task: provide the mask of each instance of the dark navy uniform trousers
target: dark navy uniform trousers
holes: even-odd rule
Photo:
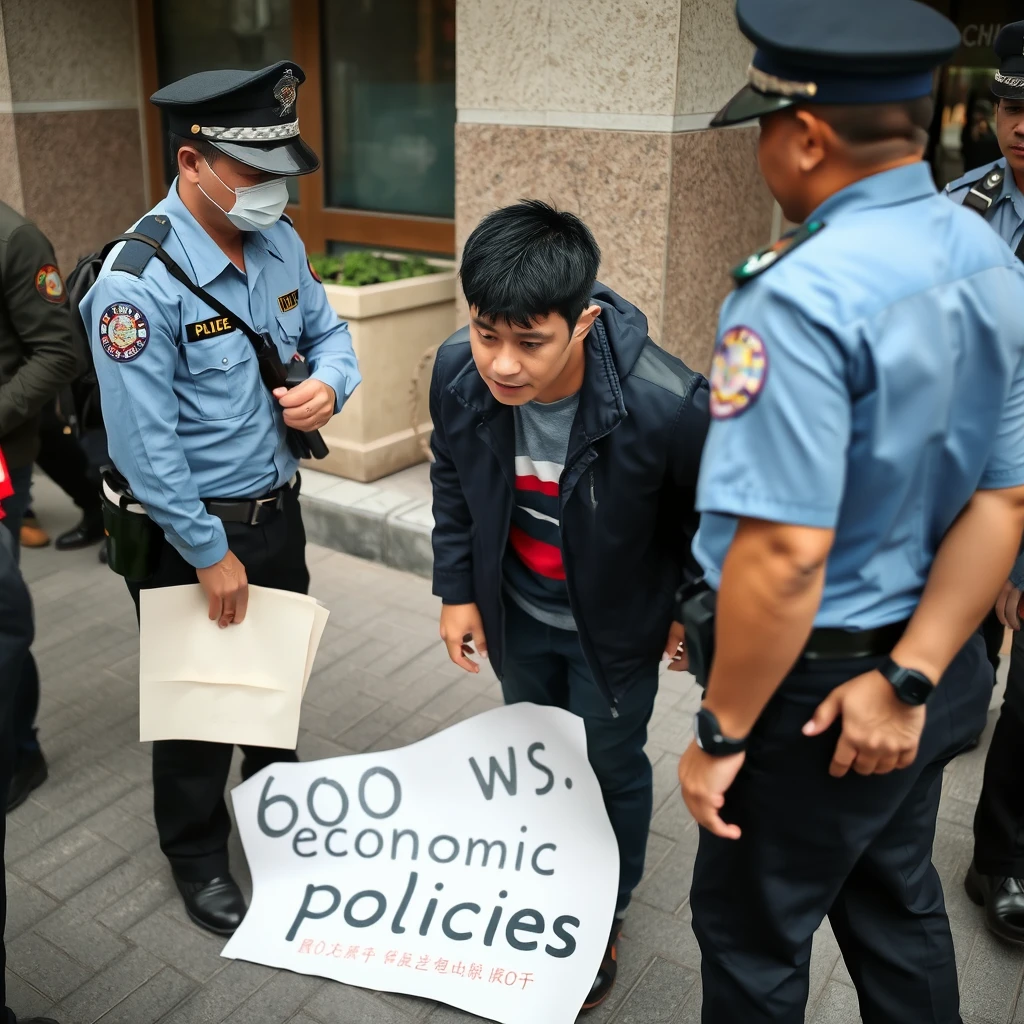
[[[153,742],[154,814],[161,846],[178,877],[187,881],[207,881],[227,874],[230,821],[224,795],[233,749],[229,744],[174,740]],[[308,592],[309,576],[305,560],[305,535],[296,485],[286,493],[283,510],[260,526],[225,523],[229,548],[245,566],[249,584],[301,593]],[[195,584],[196,572],[165,539],[156,573],[143,584],[128,583],[137,613],[141,589]],[[249,775],[272,763],[297,760],[295,751],[245,746],[243,770]]]
[[[772,698],[751,734],[746,760],[727,797],[722,817],[741,826],[743,838],[731,842],[701,830],[691,893],[693,925],[702,953],[703,1024],[803,1024],[808,991],[812,936],[827,915],[858,993],[863,1024],[960,1024],[959,999],[954,952],[940,880],[930,860],[944,765],[983,728],[993,688],[983,640],[976,634],[954,661],[930,702],[918,757],[912,767],[886,775],[831,777],[828,770],[840,731],[838,724],[818,738],[803,737],[800,730],[832,688],[875,667],[879,660],[801,661]]]

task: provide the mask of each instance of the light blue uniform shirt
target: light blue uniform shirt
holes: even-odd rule
[[[287,445],[282,409],[262,383],[253,345],[239,329],[198,340],[187,340],[186,326],[218,319],[220,315],[176,281],[156,258],[151,259],[141,277],[109,269],[121,247],[115,247],[94,284],[79,309],[90,337],[111,459],[172,545],[192,565],[205,568],[223,558],[228,548],[223,523],[206,511],[201,499],[263,496],[293,478],[299,463]],[[312,275],[301,240],[291,225],[282,220],[266,231],[245,233],[245,273],[239,271],[178,198],[176,180],[166,197],[151,212],[166,215],[172,225],[163,247],[191,278],[257,331],[270,333],[284,362],[298,352],[310,363],[311,375],[334,388],[337,412],[361,380],[347,327],[330,307],[323,285]]]
[[[826,227],[734,292],[723,307],[712,379],[713,416],[698,485],[698,508],[704,512],[694,551],[715,589],[740,516],[836,531],[816,625],[861,630],[908,619],[917,606],[941,540],[976,490],[1024,485],[1024,269],[978,215],[951,204],[936,192],[927,165],[915,164],[872,176],[833,195],[808,219]]]
[[[984,217],[1011,249],[1015,252],[1024,237],[1024,197],[1016,183],[1013,173],[1007,169],[1001,192]],[[982,180],[989,172],[998,167],[1006,169],[1007,163],[1005,158],[974,170],[946,186],[945,192],[955,203],[962,204],[973,186]]]
[[[1015,253],[1024,237],[1024,197],[1016,183],[1013,173],[1008,170],[1000,193],[984,216],[987,221]],[[992,170],[998,167],[1007,169],[1007,160],[1001,159],[983,167],[974,169],[959,179],[947,185],[945,191],[953,201],[962,204],[973,186],[979,182]],[[1024,554],[1020,554],[1010,575],[1011,582],[1019,589],[1024,589]]]

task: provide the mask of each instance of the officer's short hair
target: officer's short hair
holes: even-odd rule
[[[467,302],[483,318],[528,329],[533,319],[557,312],[572,330],[591,300],[602,255],[590,229],[577,217],[538,200],[525,200],[487,215],[470,235],[464,247],[460,275]]]
[[[867,105],[824,105],[805,108],[811,113],[827,122],[842,140],[852,145],[868,144],[903,140],[918,145],[927,145],[934,114],[934,100],[929,96],[903,102]]]
[[[172,132],[168,135],[169,143],[169,151],[172,164],[176,166],[179,151],[184,146],[189,146],[197,150],[207,163],[212,165],[221,154],[213,145],[203,138],[191,138],[180,136]]]

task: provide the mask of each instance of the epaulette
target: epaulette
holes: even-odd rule
[[[785,234],[775,243],[760,250],[752,255],[743,263],[734,268],[731,273],[737,283],[737,287],[741,287],[753,278],[761,274],[825,227],[825,223],[821,221],[812,221]]]
[[[121,271],[140,278],[144,270],[155,253],[155,249],[143,241],[129,240],[123,246],[111,267],[111,271]],[[160,214],[149,214],[141,220],[133,232],[145,235],[158,244],[162,243],[170,231],[171,225],[167,216]]]
[[[996,166],[972,186],[962,204],[985,216],[1002,193],[1006,172],[1004,167]]]

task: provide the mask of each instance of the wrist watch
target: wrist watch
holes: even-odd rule
[[[882,664],[878,670],[892,685],[899,700],[908,705],[915,706],[920,706],[925,704],[935,690],[935,684],[925,675],[917,670],[905,668],[899,665],[890,657]]]
[[[716,716],[708,708],[701,706],[696,713],[694,723],[695,740],[701,750],[713,757],[725,757],[744,752],[746,748],[746,738],[736,739],[724,736]]]

